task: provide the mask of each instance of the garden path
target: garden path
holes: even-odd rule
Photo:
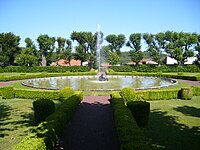
[[[119,148],[119,144],[116,131],[114,122],[113,109],[110,101],[109,100],[109,96],[85,96],[82,101],[74,115],[72,119],[66,128],[61,139],[55,149],[58,150],[58,149],[77,150],[118,150]]]

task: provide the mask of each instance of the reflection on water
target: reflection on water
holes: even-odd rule
[[[70,77],[66,76],[68,77],[56,77],[41,79],[33,79],[25,81],[24,84],[35,87],[39,88],[56,89],[61,89],[65,87],[71,87],[75,90],[119,90],[126,87],[141,88],[151,88],[163,86],[168,86],[172,84],[172,83],[167,80],[165,80],[155,77],[150,77],[130,76],[107,76],[109,79],[109,81],[98,81],[98,76],[85,76],[87,77],[81,76],[76,76]]]

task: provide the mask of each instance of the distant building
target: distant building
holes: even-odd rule
[[[168,56],[167,56],[164,61],[165,64],[169,65],[178,64],[177,60]],[[186,62],[183,64],[194,64],[194,62],[198,59],[195,57],[188,57]]]
[[[178,64],[177,60],[175,60],[175,59],[168,56],[167,55],[164,61],[165,64],[169,65]]]
[[[64,59],[61,59],[56,62],[54,62],[50,65],[53,66],[81,66],[81,62],[82,61],[78,60],[71,59],[69,63],[69,61]],[[88,63],[87,62],[83,62],[83,65],[87,65]]]
[[[157,65],[158,63],[149,58],[144,59],[140,60],[139,64],[150,64]],[[136,65],[136,62],[128,62],[127,65]]]

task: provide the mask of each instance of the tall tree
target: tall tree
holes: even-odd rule
[[[106,36],[105,40],[110,44],[108,46],[111,52],[117,52],[115,53],[119,56],[121,56],[121,52],[120,49],[122,48],[126,41],[125,35],[121,34],[117,35],[113,34],[109,34],[111,35]]]
[[[51,62],[52,53],[55,47],[55,39],[54,37],[50,37],[46,34],[42,35],[38,35],[40,36],[37,39],[37,43],[38,41],[40,51],[42,56],[42,60],[41,62],[42,66],[46,66],[48,62],[49,65]]]
[[[130,52],[130,56],[132,61],[136,62],[137,65],[143,57],[143,54],[141,50],[141,33],[133,33],[135,34],[131,34],[129,37],[129,41],[126,43],[126,47],[127,46],[131,48]]]
[[[184,64],[185,60],[186,62],[188,57],[193,57],[194,55],[194,51],[191,49],[189,49],[194,42],[190,43],[192,41],[193,41],[192,39],[188,38],[188,34],[186,33],[179,33],[170,31],[166,31],[168,32],[165,32],[165,37],[166,43],[165,52],[168,53],[169,56],[177,60],[178,64],[180,65]]]
[[[195,48],[195,51],[198,53],[196,54],[198,63],[200,64],[200,34],[199,34],[197,35],[196,36],[197,40]]]
[[[0,65],[2,66],[9,65],[13,65],[14,63],[15,58],[18,53],[19,55],[20,49],[19,47],[20,37],[13,34],[14,33],[8,32],[10,33],[0,33]]]
[[[148,46],[148,47],[147,51],[151,54],[150,55],[157,63],[162,64],[162,49],[164,46],[164,35],[163,33],[159,33],[155,35],[146,33],[144,35],[143,33],[143,38]]]
[[[66,40],[66,48],[64,49],[66,49],[64,53],[64,55],[70,64],[70,61],[72,57],[72,44],[71,40],[67,39]]]
[[[73,41],[76,40],[78,44],[76,47],[76,49],[75,58],[81,60],[81,64],[85,61],[89,61],[90,65],[91,68],[95,67],[96,48],[97,40],[97,33],[94,34],[94,35],[90,32],[74,32],[71,34],[71,38]],[[100,33],[101,36],[99,37],[101,38],[100,41],[101,43],[103,40],[103,33]]]
[[[20,54],[18,56],[17,54],[16,60],[17,64],[21,66],[34,66],[38,65],[38,61],[37,52],[36,48],[33,42],[30,38],[26,38],[25,40],[26,46],[25,48],[22,48],[22,50]]]
[[[65,45],[66,39],[61,37],[57,37],[56,42],[57,40],[58,46],[58,48],[56,50],[56,54],[57,54],[56,58],[59,59],[61,59],[65,51]]]

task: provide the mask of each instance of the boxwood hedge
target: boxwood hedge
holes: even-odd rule
[[[79,92],[72,96],[67,100],[61,103],[53,114],[48,117],[47,117],[45,121],[41,123],[30,132],[21,142],[14,146],[14,150],[44,150],[48,149],[49,150],[53,150],[55,144],[59,137],[61,136],[64,129],[66,125],[70,120],[75,110],[79,104],[83,97],[82,93]]]
[[[112,102],[114,110],[114,115],[115,123],[120,143],[120,149],[123,150],[137,150],[135,149],[142,150],[146,150],[150,149],[146,138],[142,131],[137,125],[137,124],[132,115],[130,111],[124,104],[124,102],[119,93],[116,92],[111,94]]]

